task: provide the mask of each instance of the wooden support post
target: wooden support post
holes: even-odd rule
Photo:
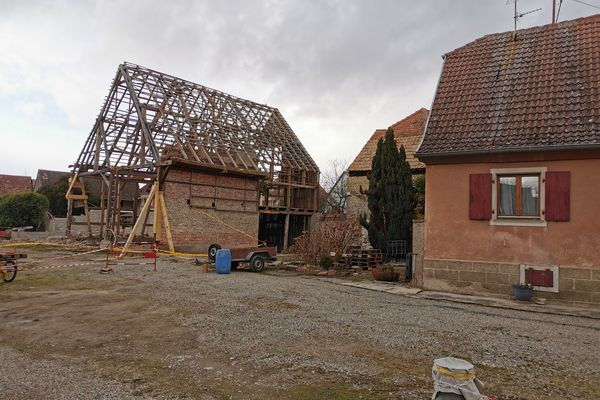
[[[89,208],[87,200],[87,195],[85,189],[85,184],[82,178],[80,178],[82,195],[86,196],[86,199],[83,200],[84,206],[84,212],[86,217],[86,221],[88,234],[89,237],[92,237],[92,234],[91,221]]]
[[[284,250],[288,248],[289,225],[290,221],[290,214],[289,211],[286,215],[285,213],[284,235],[284,239],[283,248]]]
[[[159,183],[155,182],[152,187],[148,197],[140,214],[134,225],[130,234],[118,258],[122,258],[125,254],[129,248],[135,236],[138,229],[147,215],[148,215],[149,210],[153,200],[158,190],[158,184]]]
[[[160,242],[162,238],[162,214],[161,207],[162,205],[160,199],[160,195],[156,195],[154,198],[153,224],[154,238],[155,242]]]
[[[162,215],[162,222],[164,225],[166,233],[168,245],[169,247],[169,251],[173,252],[175,251],[172,237],[169,219],[163,192],[159,192],[157,197],[160,199],[160,208]]]
[[[69,237],[71,233],[72,218],[73,206],[73,201],[72,199],[68,199],[68,208],[67,212],[66,229],[65,236]]]
[[[104,213],[105,211],[105,198],[104,200],[105,192],[105,183],[103,179],[102,178],[100,182],[101,184],[100,205],[100,238],[105,239],[106,239],[105,233],[104,231],[105,217]]]

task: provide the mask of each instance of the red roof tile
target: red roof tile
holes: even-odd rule
[[[421,109],[400,121],[390,126],[394,132],[398,147],[404,144],[407,159],[412,169],[419,169],[426,166],[415,158],[414,154],[422,136],[429,112],[426,108]],[[379,139],[385,135],[387,129],[377,129],[369,139],[353,162],[349,165],[349,171],[358,172],[363,172],[371,170],[372,159],[375,153]]]
[[[486,151],[500,152],[528,149],[537,150],[585,145],[600,146],[600,14],[595,16],[517,31],[516,41],[511,32],[485,36],[447,54],[424,139],[417,155],[479,152]]]
[[[0,175],[0,196],[11,194],[15,194],[28,192],[32,192],[33,186],[33,181],[31,177],[27,176]]]

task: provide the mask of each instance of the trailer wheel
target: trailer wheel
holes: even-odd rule
[[[208,257],[211,262],[214,262],[216,258],[216,254],[219,249],[221,249],[221,246],[217,244],[211,244],[208,249]]]
[[[259,254],[256,254],[251,257],[250,262],[250,269],[254,272],[260,272],[265,269],[265,264],[266,264],[264,256]]]
[[[4,267],[2,267],[2,277],[5,283],[6,282],[10,282],[14,280],[16,276],[17,272],[17,267],[15,263],[11,261],[8,261]]]

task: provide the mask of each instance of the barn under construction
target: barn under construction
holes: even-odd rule
[[[72,214],[74,207],[83,207],[89,216],[88,196],[85,192],[85,180],[102,180],[98,220],[87,219],[88,234],[106,239],[131,235],[165,237],[179,249],[205,249],[211,242],[227,246],[255,246],[259,241],[285,249],[303,231],[309,228],[311,216],[317,211],[319,169],[279,111],[275,108],[239,98],[178,78],[125,62],[118,69],[102,108],[77,160],[72,167],[71,186],[68,193],[69,213],[67,220],[67,235],[71,232]],[[120,197],[126,185],[134,185],[137,192],[132,218],[124,218]]]

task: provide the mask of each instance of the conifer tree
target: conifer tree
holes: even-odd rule
[[[359,223],[368,230],[369,241],[374,248],[385,249],[387,240],[406,240],[410,246],[414,192],[410,167],[406,159],[405,149],[402,145],[399,150],[392,129],[388,128],[385,137],[379,140],[369,176],[369,187],[367,191],[368,205],[370,216],[362,215]]]

